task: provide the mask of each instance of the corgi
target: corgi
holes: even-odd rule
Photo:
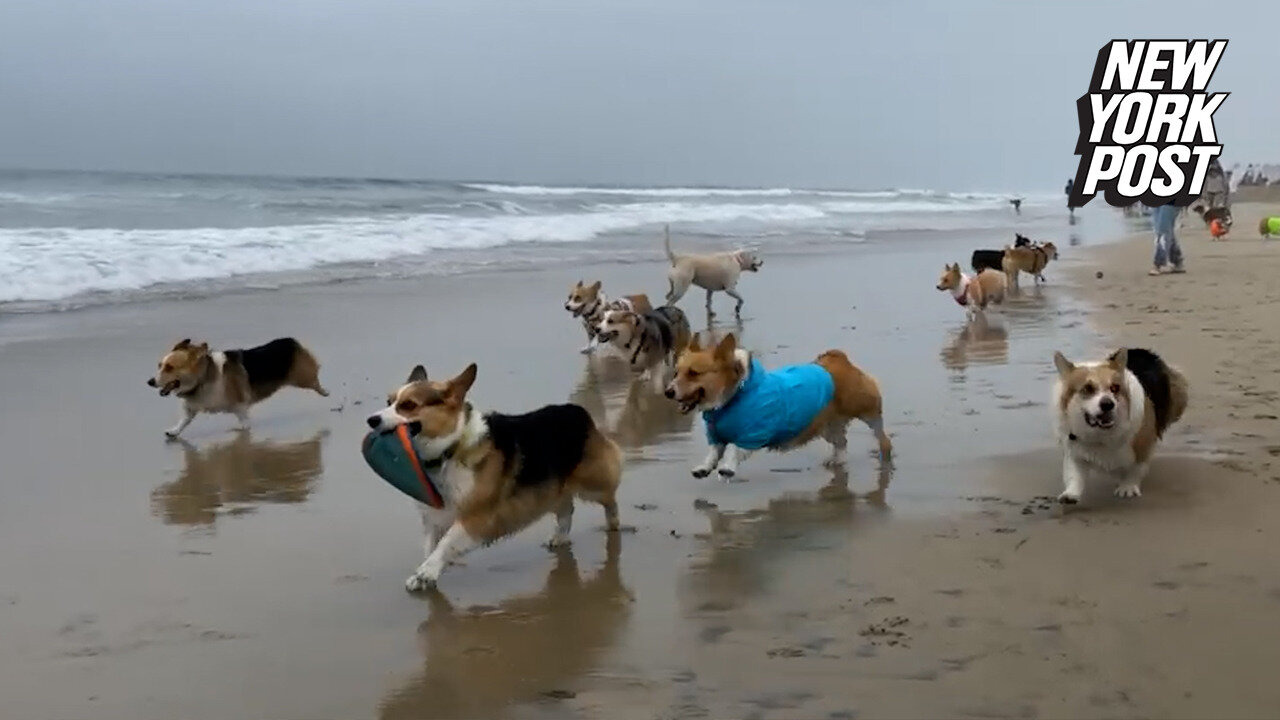
[[[1061,504],[1074,504],[1081,500],[1087,480],[1106,479],[1116,482],[1114,494],[1122,498],[1139,497],[1141,484],[1156,446],[1169,426],[1180,419],[1188,403],[1188,384],[1184,376],[1151,351],[1133,348],[1117,350],[1104,361],[1073,364],[1060,353],[1055,353],[1054,360],[1059,376],[1054,386],[1053,403],[1056,435],[1063,450],[1063,490],[1058,499]]]
[[[676,359],[688,344],[692,332],[686,314],[674,305],[665,305],[647,313],[619,310],[607,311],[599,326],[598,336],[602,342],[609,342],[625,353],[633,371],[641,372],[643,378],[650,380],[656,393],[661,393],[667,380],[667,372],[674,369]]]
[[[693,477],[702,478],[716,470],[724,478],[734,477],[739,463],[759,448],[785,452],[799,447],[820,436],[832,445],[832,455],[825,463],[833,468],[844,464],[846,457],[848,423],[855,418],[867,423],[878,439],[881,460],[889,460],[893,446],[883,427],[881,394],[876,380],[852,364],[841,350],[826,350],[811,363],[767,371],[747,350],[739,348],[731,332],[712,348],[703,349],[695,336],[677,361],[676,375],[665,390],[666,397],[677,402],[683,414],[701,409],[712,449],[704,461],[692,469]]]
[[[1059,256],[1055,244],[1051,242],[1046,242],[1042,244],[1035,243],[1024,247],[1005,247],[1002,268],[1008,277],[1010,286],[1016,290],[1019,286],[1019,277],[1021,273],[1032,274],[1035,283],[1039,284],[1044,281],[1043,271],[1050,260],[1057,260]]]
[[[967,314],[971,317],[983,312],[989,304],[1003,304],[1007,291],[1007,279],[1004,273],[987,268],[973,276],[964,274],[957,263],[946,265],[935,288],[940,291],[949,291],[956,302],[966,309]]]
[[[1258,229],[1261,238],[1266,239],[1273,237],[1280,237],[1280,217],[1272,216],[1264,216],[1259,220]]]
[[[248,426],[248,408],[266,399],[285,386],[312,390],[323,397],[330,395],[318,381],[319,364],[311,353],[294,338],[280,338],[257,347],[213,352],[207,343],[195,344],[189,339],[182,340],[160,359],[156,374],[147,380],[147,385],[158,389],[161,396],[176,394],[183,402],[183,413],[177,425],[165,431],[167,438],[176,439],[199,413],[232,413],[238,418],[241,429]]]
[[[972,252],[971,259],[971,267],[975,273],[979,273],[983,270],[989,268],[1003,272],[1003,262],[1005,250],[979,249]],[[1016,232],[1014,248],[1029,247],[1034,243],[1031,239]]]
[[[630,311],[643,314],[653,310],[652,306],[646,294],[627,295],[614,299],[608,298],[601,289],[602,284],[599,280],[589,285],[580,280],[571,288],[564,306],[573,316],[581,319],[588,338],[588,344],[579,351],[584,354],[589,354],[595,351],[600,342],[598,337],[600,324],[606,311],[613,310]]]
[[[441,507],[418,503],[425,530],[424,561],[406,581],[406,589],[415,592],[434,587],[446,565],[474,549],[518,532],[549,513],[556,515],[556,529],[548,545],[555,548],[569,543],[575,497],[602,505],[609,532],[619,530],[616,495],[621,476],[622,450],[599,430],[585,409],[573,404],[550,405],[526,414],[478,413],[466,399],[478,372],[473,363],[454,378],[431,382],[423,365],[413,367],[405,384],[389,395],[387,408],[366,418],[370,428],[382,432],[407,423],[416,450],[429,473],[437,478]]]

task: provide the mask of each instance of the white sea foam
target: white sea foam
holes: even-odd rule
[[[965,214],[1007,209],[1007,195],[939,194],[928,191],[794,191],[789,189],[651,188],[646,189],[556,188],[537,186],[472,185],[509,196],[584,195],[580,199],[527,200],[528,206],[495,196],[478,207],[492,212],[475,214],[475,202],[442,203],[438,212],[385,214],[354,217],[314,215],[304,224],[266,224],[256,227],[155,229],[40,227],[0,227],[0,302],[56,302],[84,294],[135,291],[155,286],[221,280],[240,276],[303,271],[334,265],[375,263],[405,256],[430,257],[453,250],[481,250],[519,244],[584,243],[615,233],[653,233],[655,243],[662,223],[680,224],[682,230],[707,236],[742,239],[784,237],[795,231],[809,231],[811,236],[861,238],[867,228],[927,227],[927,220],[909,220],[909,216],[951,213],[963,225]],[[469,214],[453,214],[449,207],[465,208]]]
[[[787,188],[762,188],[758,189],[675,187],[649,188],[548,186],[532,185],[509,185],[494,183],[466,183],[462,186],[475,190],[514,195],[557,196],[584,195],[612,195],[642,197],[785,197],[797,192]]]

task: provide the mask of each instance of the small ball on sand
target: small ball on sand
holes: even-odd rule
[[[1097,271],[1095,275],[1097,279],[1101,279],[1105,276],[1104,275],[1103,271]]]

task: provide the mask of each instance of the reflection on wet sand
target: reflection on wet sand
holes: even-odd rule
[[[253,441],[248,431],[240,432],[231,440],[198,448],[182,440],[184,467],[176,480],[162,484],[152,491],[152,512],[166,524],[212,525],[225,505],[244,505],[239,510],[261,503],[299,503],[307,500],[322,469],[321,445],[329,433],[324,429],[308,440],[296,442]]]
[[[583,375],[569,400],[585,407],[599,425],[624,449],[637,449],[662,442],[668,435],[688,433],[693,426],[694,416],[680,414],[677,404],[654,392],[650,385],[634,377],[627,367],[624,359],[612,356],[588,357],[584,367]]]
[[[992,317],[987,314],[978,314],[964,323],[962,327],[952,333],[948,342],[940,351],[940,357],[945,367],[954,370],[962,370],[971,365],[1000,365],[1007,364],[1009,360],[1008,332],[1003,318]]]
[[[713,345],[729,333],[734,334],[741,344],[744,340],[744,323],[739,317],[729,322],[718,323],[708,322],[705,329],[696,333],[703,346]]]
[[[634,382],[629,387],[624,404],[611,428],[614,440],[625,449],[636,449],[662,442],[668,435],[688,433],[692,429],[695,417],[692,413],[687,415],[680,413],[678,404],[660,395],[653,393],[650,386],[641,382]]]
[[[711,504],[701,508],[711,524],[708,543],[700,560],[694,563],[687,585],[701,606],[710,603],[736,605],[745,597],[758,594],[781,577],[782,565],[803,561],[802,551],[842,546],[855,530],[859,500],[879,515],[889,511],[885,496],[892,477],[892,465],[880,463],[874,489],[860,493],[851,489],[846,469],[835,470],[829,483],[815,493],[790,493],[769,501],[767,508],[725,513]]]
[[[569,396],[568,401],[582,406],[601,427],[608,427],[606,398],[622,393],[633,377],[623,358],[600,350],[596,355],[587,356],[584,361],[582,373],[574,390]]]
[[[440,718],[489,718],[498,716],[505,707],[572,689],[582,675],[598,665],[600,657],[617,641],[630,616],[632,597],[622,582],[619,569],[620,534],[609,533],[604,565],[589,579],[582,578],[571,549],[556,550],[557,561],[539,594],[502,601],[498,606],[457,611],[439,591],[430,595],[431,615],[418,629],[419,642],[426,663],[422,674],[382,700],[378,715],[385,720]]]

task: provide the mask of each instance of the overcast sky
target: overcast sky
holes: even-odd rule
[[[1087,90],[1097,49],[1112,38],[1226,37],[1231,41],[1210,89],[1233,92],[1216,116],[1228,166],[1239,160],[1280,160],[1280,54],[1276,42],[1280,2],[1035,2],[792,0],[448,0],[0,0],[0,167],[346,175],[575,183],[785,185],[1013,190],[1060,187],[1075,170],[1076,98]]]

